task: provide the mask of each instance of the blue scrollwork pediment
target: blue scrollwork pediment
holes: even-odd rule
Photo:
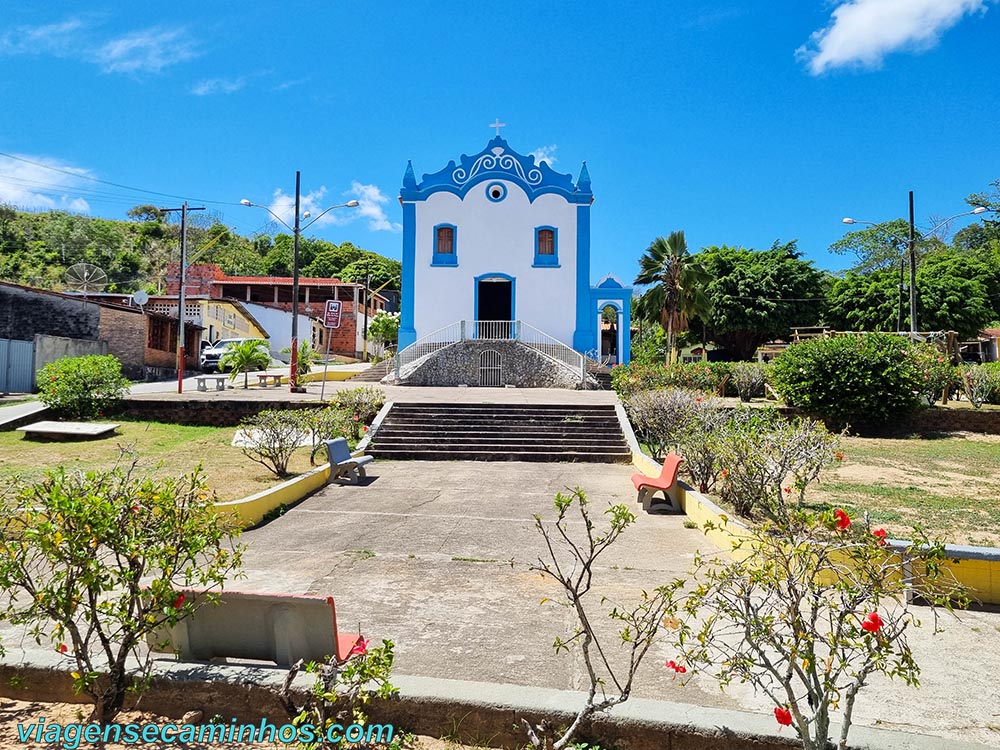
[[[572,175],[559,173],[553,170],[544,161],[536,165],[534,156],[520,154],[512,150],[502,137],[498,136],[489,142],[484,150],[472,156],[462,154],[459,165],[453,160],[440,171],[424,175],[418,185],[413,177],[412,168],[408,166],[400,196],[404,200],[424,200],[430,195],[437,192],[449,192],[464,198],[471,188],[484,181],[492,179],[507,180],[521,187],[532,202],[540,195],[553,193],[563,196],[573,203],[589,204],[592,199],[589,178],[574,185]]]

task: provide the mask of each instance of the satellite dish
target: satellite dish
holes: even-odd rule
[[[66,286],[73,291],[81,292],[85,295],[89,293],[98,292],[104,289],[108,282],[108,277],[104,270],[97,266],[89,263],[81,262],[70,266],[66,271]]]
[[[132,294],[133,301],[141,307],[146,304],[149,300],[149,294],[143,290],[139,290]]]

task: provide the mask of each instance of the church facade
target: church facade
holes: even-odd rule
[[[596,286],[591,286],[591,209],[594,198],[585,162],[575,182],[571,174],[557,173],[545,161],[536,164],[533,156],[516,153],[499,134],[479,154],[467,156],[417,180],[411,162],[407,165],[399,198],[403,208],[402,299],[399,338],[400,350],[433,332],[460,321],[478,321],[478,330],[509,331],[515,336],[516,327],[502,328],[509,321],[523,321],[583,354],[595,354],[601,344],[601,312],[609,307],[616,311],[614,361],[628,363],[631,290],[609,275]]]

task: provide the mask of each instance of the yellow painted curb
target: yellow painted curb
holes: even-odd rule
[[[234,517],[241,528],[249,528],[259,523],[267,514],[283,505],[290,505],[303,499],[327,484],[330,472],[330,465],[326,463],[304,474],[250,496],[237,500],[214,504],[213,509],[217,514]]]

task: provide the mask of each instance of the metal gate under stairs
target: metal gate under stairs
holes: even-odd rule
[[[502,357],[500,352],[495,350],[486,350],[480,353],[479,374],[479,385],[482,387],[502,387],[504,384],[503,380]]]

